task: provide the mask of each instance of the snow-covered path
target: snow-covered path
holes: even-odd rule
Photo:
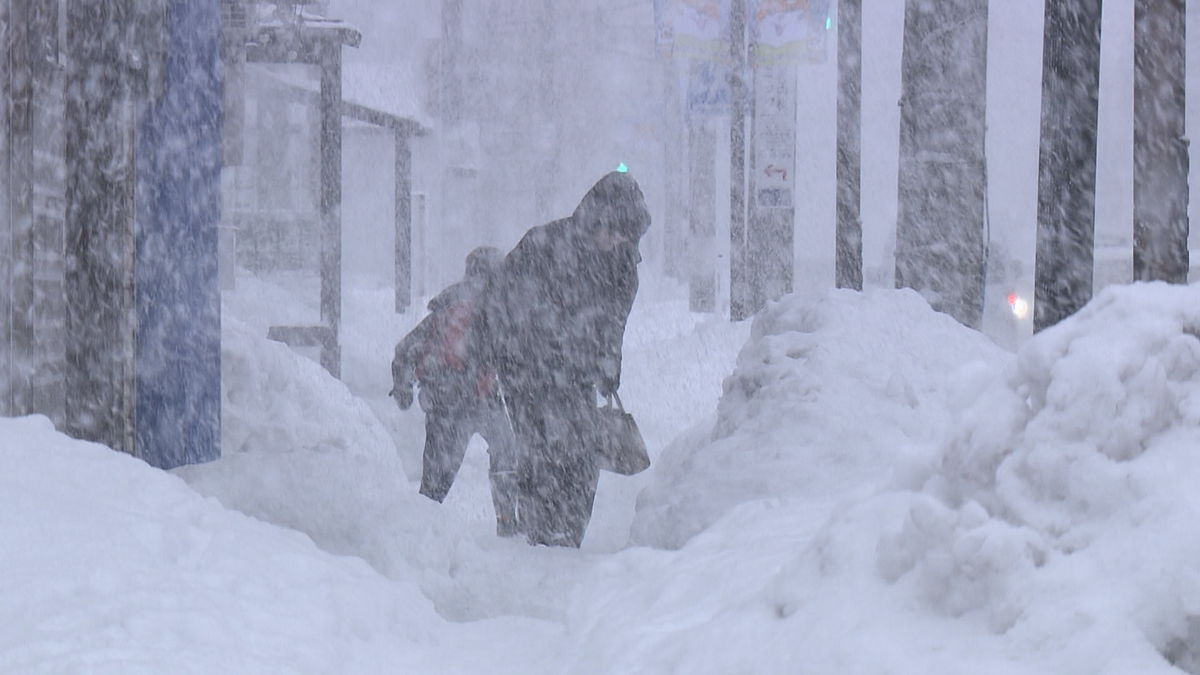
[[[232,506],[311,534],[325,549],[361,556],[392,578],[417,578],[443,614],[454,621],[517,613],[562,620],[580,573],[566,570],[591,565],[592,554],[610,553],[627,547],[636,498],[652,473],[627,478],[604,473],[582,553],[553,551],[495,538],[487,471],[486,444],[474,437],[459,475],[445,503],[439,506],[417,495],[424,438],[423,417],[418,408],[400,412],[386,393],[391,386],[389,365],[394,344],[424,313],[393,314],[391,289],[349,285],[344,304],[343,355],[344,388],[282,346],[260,339],[270,324],[311,319],[302,314],[308,288],[295,279],[262,280],[247,276],[225,300],[225,390],[231,393],[225,407],[224,447],[251,451],[228,456],[216,464],[179,470],[193,485]],[[669,282],[644,283],[628,325],[622,394],[627,408],[637,416],[653,458],[682,431],[699,424],[703,434],[711,425],[724,378],[733,370],[736,354],[749,332],[749,323],[732,325],[720,318],[689,313],[680,297],[686,291]],[[273,372],[296,370],[332,405],[325,407]],[[325,462],[339,462],[346,451],[360,459],[360,471],[325,466]],[[276,474],[281,482],[264,491],[257,484],[263,474]],[[316,497],[335,494],[341,503],[334,506]],[[233,396],[242,388],[256,390],[253,396]],[[317,481],[344,480],[342,485],[315,485]],[[281,462],[279,452],[292,455]]]

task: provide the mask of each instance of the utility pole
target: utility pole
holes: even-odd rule
[[[749,243],[747,239],[745,190],[746,162],[745,114],[746,89],[744,79],[746,63],[746,23],[747,9],[746,0],[732,0],[731,16],[729,88],[731,117],[730,203],[730,308],[731,320],[739,321],[755,314],[751,286],[751,267],[754,263],[749,258]]]
[[[838,81],[837,124],[837,202],[835,278],[837,287],[862,291],[863,282],[861,199],[861,158],[862,0],[839,0],[837,30],[838,47],[837,56]]]
[[[980,328],[982,321],[986,242],[986,192],[985,139],[987,26],[987,0],[943,0],[937,3],[906,0],[902,68],[899,192],[896,252],[896,286],[914,288],[929,300],[934,309],[951,315],[966,326]]]
[[[335,377],[340,378],[341,351],[340,341],[342,285],[342,229],[341,212],[342,190],[342,44],[330,41],[322,46],[322,57],[318,65],[320,82],[320,128],[319,135],[321,246],[321,324],[330,328],[330,335],[321,347],[320,363]]]
[[[1185,0],[1135,0],[1134,159],[1134,220],[1133,277],[1135,281],[1159,280],[1180,284],[1187,284],[1189,269],[1188,175],[1189,159],[1185,130]]]
[[[0,416],[19,416],[40,412],[61,426],[65,412],[66,299],[63,287],[65,267],[63,232],[63,75],[60,68],[59,7],[57,0],[0,0],[0,27],[5,28],[6,41],[0,52],[0,87],[5,105],[0,107],[0,231]]]
[[[1046,0],[1045,8],[1038,194],[1038,217],[1035,280],[1034,331],[1040,331],[1073,314],[1091,299],[1093,287],[1095,192],[1102,0]]]
[[[134,125],[132,85],[120,41],[112,36],[127,36],[128,25],[117,4],[99,0],[70,0],[66,5],[66,41],[71,63],[67,77],[65,114],[66,200],[65,226],[67,321],[66,420],[65,433],[98,442],[120,451],[135,454],[135,390],[133,365],[135,352]]]

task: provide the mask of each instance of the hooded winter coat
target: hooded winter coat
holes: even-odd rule
[[[638,240],[649,226],[650,217],[641,190],[628,174],[612,172],[590,189],[571,216],[531,229],[505,258],[501,267],[482,294],[472,319],[472,333],[483,356],[479,361],[493,364],[507,387],[522,389],[582,389],[595,384],[614,389],[619,385],[622,342],[627,319],[638,288]],[[595,244],[596,233],[606,226],[629,240],[608,251],[600,251]]]
[[[477,355],[471,362],[490,364],[497,372],[520,448],[520,526],[532,543],[579,546],[590,516],[599,472],[584,439],[595,414],[595,386],[602,394],[614,392],[620,383],[623,334],[638,287],[638,241],[651,221],[640,187],[626,174],[612,172],[601,179],[586,195],[571,216],[529,230],[508,255],[477,301],[470,332]],[[625,240],[606,250],[597,237],[607,230]]]

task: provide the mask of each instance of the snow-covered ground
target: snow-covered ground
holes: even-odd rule
[[[421,316],[392,314],[390,291],[348,278],[344,288],[343,381],[334,380],[309,358],[264,338],[268,325],[316,319],[316,288],[310,280],[242,276],[224,306],[222,460],[166,473],[108,449],[62,436],[41,416],[0,421],[0,673],[898,673],[1200,673],[1200,343],[1200,287],[1110,287],[1077,316],[1032,338],[1016,355],[933,311],[914,292],[886,290],[791,295],[743,325],[687,313],[685,288],[647,278],[630,321],[622,398],[641,423],[655,464],[636,478],[605,474],[583,550],[536,548],[494,535],[483,442],[476,439],[445,505],[417,496],[423,430],[420,411],[399,412],[387,397],[391,346]]]

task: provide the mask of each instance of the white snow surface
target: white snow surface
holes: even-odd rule
[[[269,324],[300,321],[314,306],[312,283],[242,276],[223,302],[223,459],[170,472],[57,432],[42,416],[0,419],[0,673],[899,673],[1200,673],[1200,309],[1200,287],[1157,284],[1109,287],[1077,315],[1029,340],[1016,355],[933,310],[913,291],[877,290],[787,296],[742,325],[687,312],[685,289],[649,278],[643,286],[627,331],[623,399],[642,425],[654,464],[639,477],[604,476],[583,550],[550,549],[494,536],[483,443],[476,438],[445,505],[417,496],[423,435],[420,411],[398,411],[388,398],[390,348],[422,314],[394,315],[390,291],[349,283],[344,291],[343,381],[332,378],[310,359],[264,337]]]

